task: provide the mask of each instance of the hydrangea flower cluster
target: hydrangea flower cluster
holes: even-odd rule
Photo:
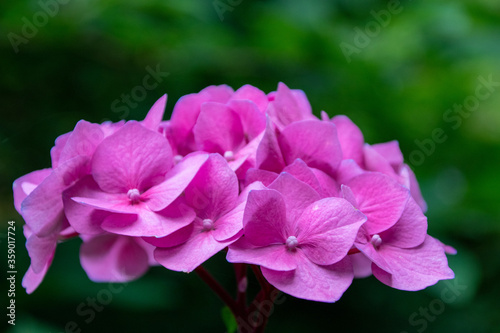
[[[144,120],[96,124],[81,120],[72,131],[58,137],[51,151],[51,168],[34,171],[15,180],[13,187],[15,206],[26,222],[24,229],[31,263],[22,284],[30,294],[38,287],[52,262],[57,244],[71,238],[81,237],[80,262],[90,279],[99,282],[122,282],[140,278],[152,265],[161,265],[173,271],[190,272],[220,251],[226,250],[229,263],[255,265],[269,284],[281,291],[299,298],[324,302],[336,302],[356,278],[372,275],[386,285],[403,290],[420,290],[441,280],[454,278],[454,273],[448,266],[446,255],[455,251],[427,234],[426,206],[413,171],[405,164],[397,141],[371,145],[366,143],[359,128],[345,115],[315,117],[305,94],[280,83],[276,91],[267,94],[248,84],[235,91],[227,85],[210,86],[197,93],[184,96],[176,103],[170,120],[162,121],[167,97],[161,97],[152,107]]]

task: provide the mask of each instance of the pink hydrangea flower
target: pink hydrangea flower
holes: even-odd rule
[[[157,264],[153,257],[154,247],[146,242],[141,237],[132,237],[108,233],[104,233],[96,236],[89,236],[85,237],[80,249],[80,261],[83,268],[91,280],[97,282],[127,282],[139,278],[152,266]]]
[[[131,121],[103,141],[96,150],[92,162],[92,177],[86,177],[65,193],[65,198],[69,198],[81,205],[66,204],[65,210],[69,220],[76,230],[85,233],[97,233],[102,230],[128,236],[165,236],[189,224],[194,217],[194,212],[186,206],[181,207],[177,199],[195,175],[209,155],[195,153],[187,157],[175,166],[171,150],[167,140],[160,133],[149,130],[139,123]],[[110,211],[108,216],[102,217],[102,214],[94,211]],[[91,232],[92,228],[98,228],[96,232]]]
[[[171,270],[189,272],[193,270],[215,254],[236,240],[241,236],[243,227],[242,223],[247,194],[250,189],[260,187],[257,184],[249,187],[239,195],[239,187],[236,175],[229,166],[226,160],[220,154],[211,154],[209,158],[201,168],[185,191],[186,203],[196,210],[196,218],[190,224],[177,232],[162,238],[148,238],[147,241],[158,247],[155,251],[155,258],[162,265]]]
[[[336,124],[339,141],[342,148],[344,162],[343,160],[341,164],[340,171],[337,175],[339,183],[343,183],[354,176],[365,171],[375,171],[383,173],[396,180],[409,189],[413,197],[425,213],[427,206],[423,198],[415,175],[409,166],[405,163],[397,141],[393,141],[373,145],[365,144],[363,135],[361,131],[347,116],[341,115],[334,116],[331,120],[325,112],[322,112],[322,120]]]
[[[321,198],[310,186],[283,172],[266,190],[254,190],[249,193],[243,221],[244,227],[244,236],[229,247],[227,258],[228,262],[240,262],[260,265],[264,276],[275,287],[293,296],[311,300],[330,302],[338,300],[351,283],[353,278],[352,266],[347,254],[361,225],[365,222],[366,218],[348,202],[341,198]]]
[[[358,209],[367,216],[367,221],[360,229],[354,245],[358,249],[373,262],[371,266],[374,275],[382,282],[394,288],[406,290],[419,290],[434,284],[440,280],[453,278],[454,274],[448,266],[444,247],[427,234],[427,219],[407,189],[388,176],[378,173],[368,172],[354,178],[342,187],[342,195]]]

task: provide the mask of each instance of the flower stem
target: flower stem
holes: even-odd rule
[[[204,267],[200,265],[194,270],[198,275],[217,295],[229,308],[235,315],[238,313],[238,308],[235,301],[223,287],[219,283]]]

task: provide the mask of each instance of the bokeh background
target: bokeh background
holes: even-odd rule
[[[138,0],[21,0],[0,2],[0,156],[1,262],[0,276],[5,276],[7,220],[17,224],[17,258],[16,327],[7,327],[5,314],[6,296],[2,296],[2,326],[10,332],[64,332],[66,323],[73,321],[82,332],[225,332],[221,314],[222,304],[194,274],[173,273],[158,267],[139,280],[118,287],[90,282],[78,262],[78,239],[58,246],[54,263],[41,286],[28,297],[19,283],[29,263],[21,230],[23,219],[14,211],[10,184],[19,176],[50,165],[49,151],[57,135],[70,131],[80,118],[97,123],[105,120],[142,119],[156,99],[168,92],[167,115],[179,97],[213,84],[227,84],[236,89],[247,82],[267,92],[275,90],[279,81],[306,92],[315,113],[346,114],[361,128],[369,144],[396,139],[419,180],[428,205],[429,233],[455,247],[459,254],[448,259],[457,276],[456,282],[442,282],[419,293],[393,290],[372,278],[356,280],[340,301],[331,305],[298,300],[290,296],[275,308],[267,332],[500,332],[500,192],[500,2],[494,0],[392,1],[305,0],[301,1],[200,0],[196,1]],[[206,264],[224,284],[231,286],[233,271],[220,254]],[[78,312],[79,306],[112,290],[112,299],[91,318]],[[161,70],[158,85],[141,96],[136,94],[149,70]],[[125,109],[121,97],[135,91],[135,99]],[[455,299],[443,303],[442,292],[454,291]],[[484,98],[474,104],[477,88]],[[454,105],[470,104],[459,113]],[[488,89],[482,81],[490,81]],[[7,285],[0,293],[6,295]]]

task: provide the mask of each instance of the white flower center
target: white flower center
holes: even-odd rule
[[[213,230],[214,228],[214,224],[213,220],[209,219],[204,219],[202,222],[204,232],[205,231]]]
[[[131,189],[127,192],[127,196],[133,205],[139,202],[140,200],[140,193],[138,189],[134,188],[135,189]]]
[[[296,237],[294,236],[289,236],[287,240],[286,241],[286,246],[288,250],[295,250],[298,245],[298,241]]]
[[[374,234],[376,235],[373,235],[370,241],[371,244],[376,248],[377,248],[382,244],[382,240],[380,236],[378,234]]]

